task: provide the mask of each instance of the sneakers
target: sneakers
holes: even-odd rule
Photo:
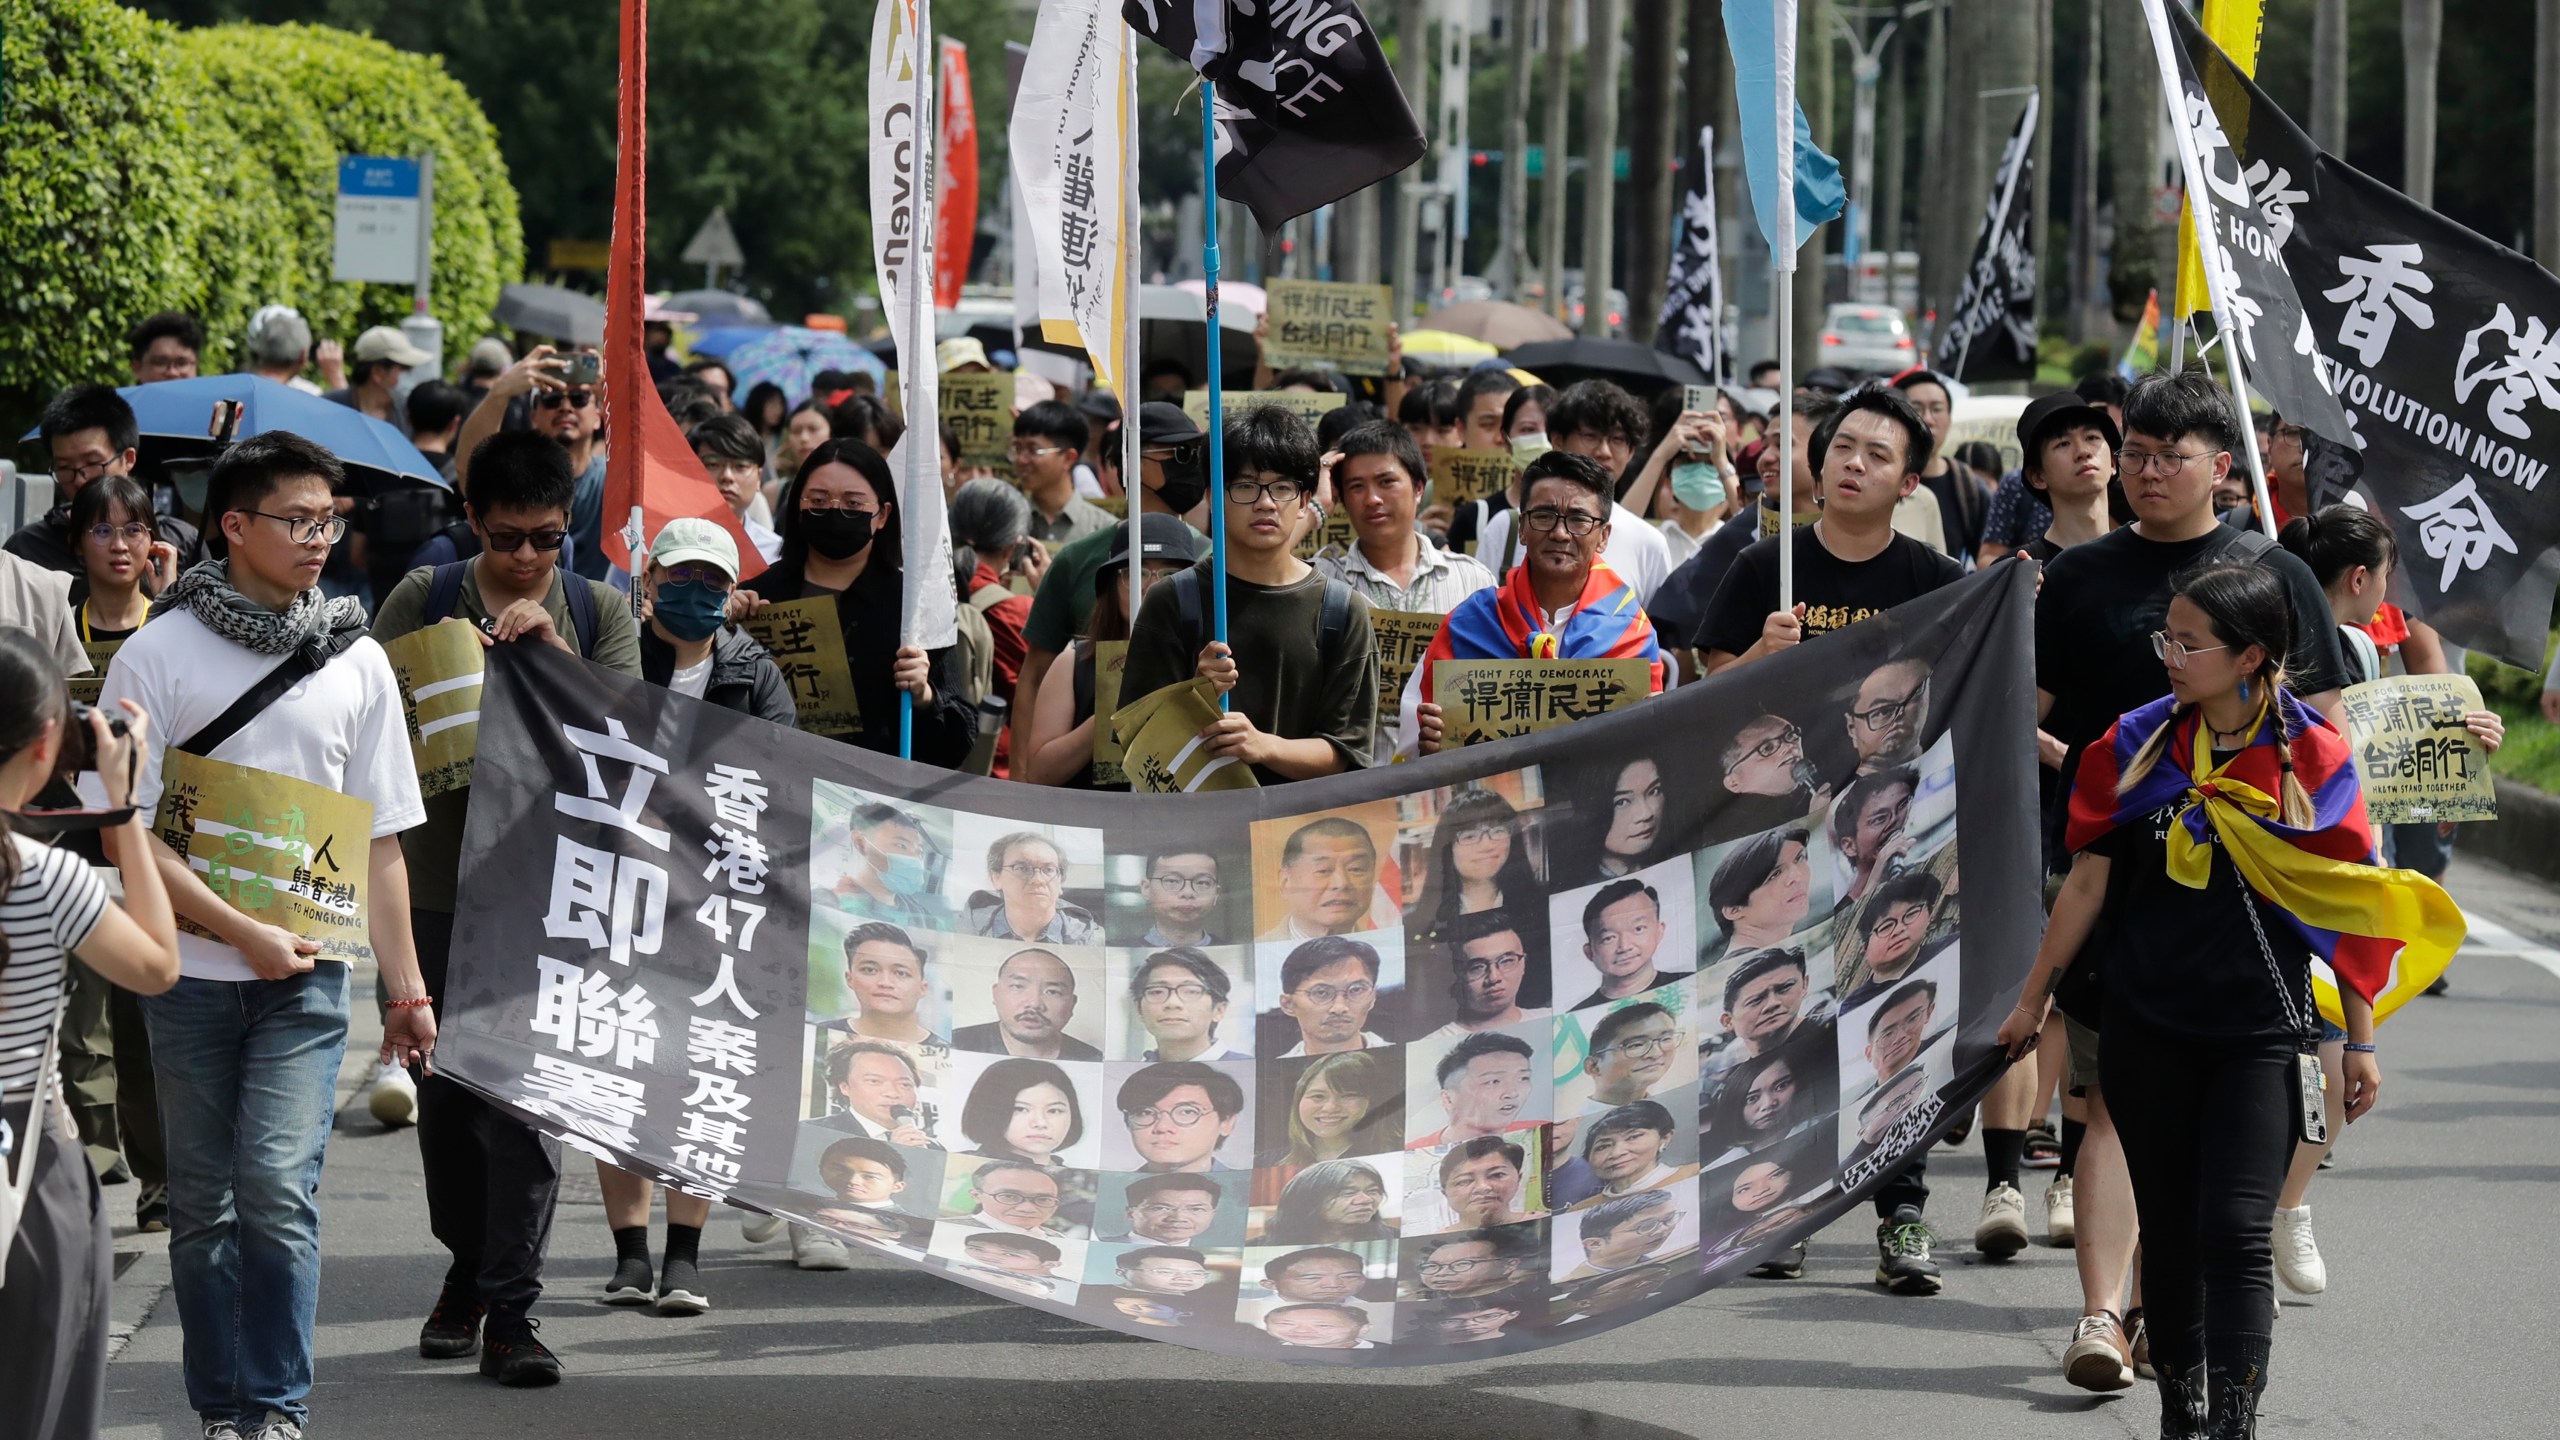
[[[510,1388],[536,1388],[558,1384],[564,1371],[560,1361],[537,1338],[538,1321],[527,1318],[501,1330],[494,1325],[487,1337],[479,1365],[480,1374]]]
[[[653,1269],[646,1255],[636,1255],[620,1260],[606,1286],[603,1298],[605,1304],[632,1306],[647,1305],[654,1302]]]
[[[403,1065],[392,1063],[382,1065],[366,1089],[366,1103],[369,1113],[380,1123],[389,1128],[400,1128],[414,1123],[417,1109],[417,1091],[415,1082]]]
[[[2125,1312],[2124,1327],[2129,1337],[2128,1361],[2139,1378],[2153,1380],[2160,1378],[2151,1362],[2148,1332],[2142,1308],[2137,1306]]]
[[[2325,1266],[2317,1247],[2312,1227],[2308,1204],[2288,1210],[2280,1208],[2275,1211],[2272,1238],[2276,1272],[2287,1288],[2300,1295],[2316,1295],[2324,1292],[2326,1284]]]
[[[431,1359],[464,1358],[479,1349],[479,1334],[484,1308],[476,1298],[447,1283],[421,1331],[418,1344],[420,1356]]]
[[[304,1440],[304,1429],[301,1423],[280,1412],[270,1411],[259,1425],[252,1430],[244,1433],[248,1440]]]
[[[137,1209],[136,1228],[138,1233],[146,1234],[166,1232],[170,1229],[168,1204],[165,1198],[140,1204]]]
[[[1874,1282],[1899,1295],[1924,1296],[1937,1294],[1941,1287],[1941,1271],[1930,1259],[1931,1237],[1920,1210],[1913,1205],[1898,1208],[1891,1219],[1878,1226],[1879,1262]]]
[[[1801,1279],[1804,1275],[1809,1242],[1800,1240],[1796,1244],[1753,1267],[1748,1273],[1753,1278],[1791,1280]]]
[[[660,1274],[656,1300],[657,1314],[677,1316],[701,1315],[711,1308],[695,1262],[671,1257],[664,1264]]]
[[[2053,1248],[2071,1249],[2076,1245],[2076,1223],[2073,1176],[2060,1175],[2053,1180],[2045,1195],[2047,1245]]]
[[[768,1242],[780,1234],[787,1222],[780,1217],[752,1212],[741,1212],[741,1234],[748,1245],[760,1245]]]
[[[2062,1152],[2059,1139],[2053,1127],[2039,1122],[2027,1128],[2023,1145],[2022,1164],[2027,1169],[2058,1169]]]
[[[2007,1259],[2024,1249],[2029,1244],[2025,1199],[2017,1187],[2004,1182],[1994,1185],[1985,1195],[1980,1219],[1974,1234],[1974,1247],[1981,1254],[1995,1260]]]
[[[793,1224],[790,1228],[794,1261],[799,1269],[815,1271],[841,1271],[852,1267],[851,1252],[841,1240],[808,1226]]]
[[[2101,1312],[2080,1317],[2073,1339],[2063,1354],[2064,1377],[2074,1387],[2095,1392],[2111,1392],[2132,1387],[2135,1377],[2129,1358],[2129,1345],[2115,1316]]]
[[[202,1421],[201,1440],[245,1440],[237,1422],[229,1419],[208,1419]]]

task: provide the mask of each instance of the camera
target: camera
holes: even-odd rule
[[[71,774],[96,770],[95,740],[89,717],[100,708],[84,702],[74,701],[63,741],[59,769],[61,773]],[[128,719],[123,713],[109,712],[109,730],[116,737],[129,736]]]

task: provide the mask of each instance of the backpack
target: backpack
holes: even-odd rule
[[[1178,623],[1194,656],[1212,640],[1212,631],[1207,615],[1207,598],[1197,566],[1180,571],[1161,582],[1172,586],[1177,605]],[[1353,592],[1344,582],[1327,576],[1324,583],[1319,626],[1319,654],[1329,656],[1338,652],[1347,634]]]
[[[568,571],[563,563],[560,574],[580,655],[593,660],[600,624],[599,615],[590,582]],[[436,567],[430,583],[422,624],[435,625],[452,615],[469,560],[457,560]]]
[[[993,607],[1015,597],[1011,591],[1002,585],[990,585],[975,592],[957,609],[955,642],[964,676],[959,687],[960,698],[973,708],[981,704],[993,691],[995,646],[991,628],[985,616]]]

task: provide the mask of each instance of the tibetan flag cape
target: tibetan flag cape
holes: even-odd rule
[[[2443,971],[2464,937],[2466,925],[2451,896],[2425,875],[2379,866],[2349,747],[2328,722],[2289,693],[2278,691],[2281,719],[2290,737],[2294,772],[2310,798],[2315,824],[2299,829],[2280,820],[2282,765],[2270,714],[2263,708],[2249,740],[2226,764],[2214,767],[2198,715],[2179,716],[2152,769],[2119,796],[2117,782],[2147,738],[2172,719],[2175,701],[2166,697],[2124,716],[2082,759],[2070,807],[2066,842],[2075,853],[2110,831],[2169,807],[2176,810],[2166,846],[2170,878],[2201,891],[2208,881],[2211,846],[2219,844],[2243,882],[2302,938],[2318,961],[2313,976],[2321,1013],[2340,1024],[2340,984],[2371,1000],[2377,1023],[2423,990]]]
[[[1595,560],[1580,598],[1560,629],[1552,632],[1543,625],[1526,563],[1515,567],[1503,586],[1470,594],[1448,614],[1418,668],[1419,696],[1430,699],[1434,661],[1521,659],[1643,659],[1650,662],[1651,693],[1660,694],[1664,684],[1664,664],[1653,627],[1632,589],[1603,562]]]

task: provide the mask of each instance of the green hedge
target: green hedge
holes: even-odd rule
[[[337,160],[350,154],[436,154],[433,310],[446,329],[449,352],[486,330],[501,287],[522,273],[522,236],[516,195],[486,115],[437,60],[327,27],[235,25],[183,32],[102,0],[0,0],[6,68],[0,96],[0,255],[0,418],[23,421],[51,390],[80,379],[125,379],[122,332],[145,313],[189,309],[205,322],[207,371],[235,368],[248,317],[263,303],[295,304],[319,335],[350,338],[366,325],[395,322],[413,308],[407,287],[331,282]]]

